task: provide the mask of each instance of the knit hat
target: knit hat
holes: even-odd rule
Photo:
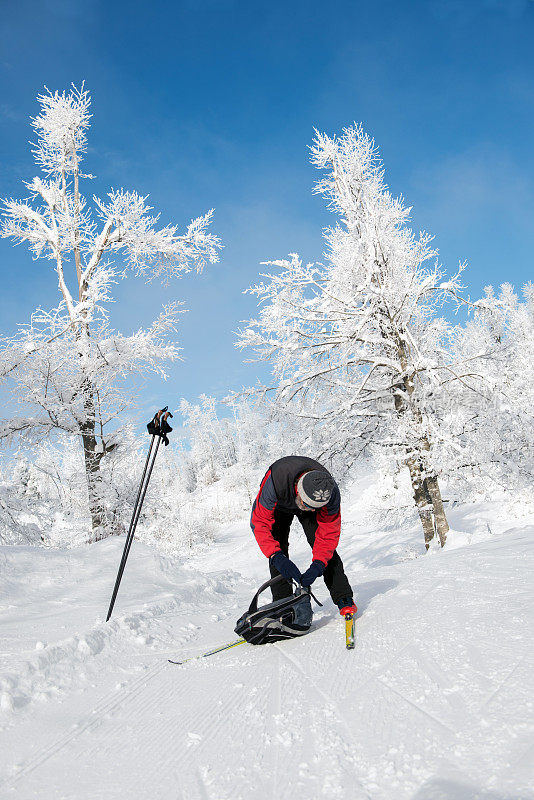
[[[333,478],[326,472],[317,470],[313,470],[303,474],[300,478],[297,484],[298,493],[302,501],[307,505],[313,508],[321,508],[329,502],[336,484]]]

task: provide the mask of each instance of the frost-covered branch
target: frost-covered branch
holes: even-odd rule
[[[213,210],[191,221],[182,232],[173,224],[158,228],[158,217],[136,191],[112,190],[104,201],[94,197],[91,205],[82,192],[82,182],[93,177],[80,171],[88,149],[87,136],[91,119],[89,94],[84,86],[65,92],[45,92],[38,97],[41,112],[31,121],[37,140],[32,150],[42,175],[25,183],[29,198],[3,200],[3,219],[0,234],[16,243],[26,243],[35,258],[44,258],[53,263],[60,294],[60,305],[49,313],[38,311],[27,326],[20,326],[17,334],[0,342],[0,375],[12,390],[12,402],[28,410],[0,423],[0,439],[15,435],[39,438],[55,431],[78,437],[82,447],[94,538],[100,538],[106,527],[100,464],[115,446],[106,429],[133,401],[133,393],[126,387],[133,374],[138,388],[144,376],[154,372],[166,378],[165,365],[180,358],[180,349],[173,339],[181,304],[169,303],[151,326],[126,337],[110,327],[108,307],[113,284],[129,270],[148,279],[161,278],[166,281],[218,261],[220,239],[210,231]]]

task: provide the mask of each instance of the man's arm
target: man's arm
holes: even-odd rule
[[[250,523],[253,532],[257,542],[263,554],[268,558],[276,552],[280,550],[280,545],[272,535],[272,530],[274,522],[274,510],[277,503],[277,498],[270,470],[268,470],[263,480],[256,498],[253,505]]]

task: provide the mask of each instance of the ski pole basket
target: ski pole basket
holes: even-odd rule
[[[313,619],[313,614],[310,597],[311,593],[309,589],[299,586],[292,595],[272,602],[258,609],[258,598],[262,591],[285,579],[279,575],[266,582],[259,588],[252,601],[247,612],[239,618],[234,632],[251,644],[263,644],[301,636],[309,632]]]

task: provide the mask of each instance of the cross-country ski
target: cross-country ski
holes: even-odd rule
[[[355,644],[355,622],[353,613],[349,613],[345,614],[345,636],[346,648],[350,650],[354,648]]]
[[[225,651],[232,649],[237,646],[247,642],[244,640],[238,640],[220,646],[190,657],[180,660],[168,659],[169,663],[177,665],[182,665],[197,659],[206,658]]]

